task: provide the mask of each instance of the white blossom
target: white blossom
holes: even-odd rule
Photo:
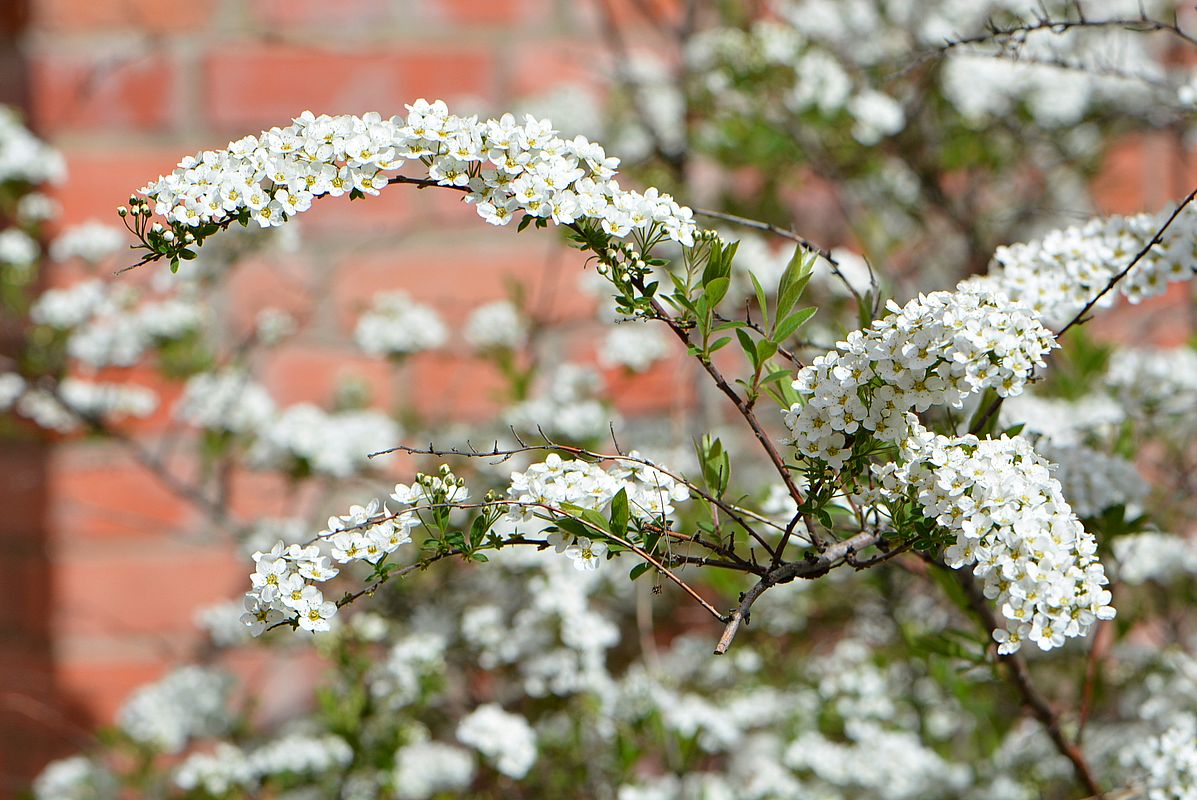
[[[512,778],[523,778],[531,768],[537,757],[537,738],[535,732],[524,717],[503,710],[499,705],[491,703],[480,706],[462,719],[457,728],[456,734],[459,741],[479,751],[499,772]]]

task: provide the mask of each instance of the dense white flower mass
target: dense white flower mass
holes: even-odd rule
[[[524,717],[503,710],[501,706],[493,703],[480,706],[460,721],[456,733],[458,740],[478,751],[502,774],[518,779],[524,777],[537,759],[537,740],[536,733]]]
[[[473,310],[467,320],[464,331],[464,338],[469,345],[479,351],[498,349],[514,350],[523,346],[527,340],[528,326],[515,304],[507,300],[499,300],[481,306]]]
[[[16,228],[11,228],[0,232],[0,264],[7,264],[25,266],[32,264],[39,256],[39,248],[36,242],[27,234]]]
[[[483,122],[450,114],[444,102],[420,100],[408,106],[409,114],[385,119],[373,111],[360,117],[303,114],[291,124],[232,142],[226,150],[202,152],[181,162],[174,172],[143,188],[142,193],[150,199],[156,211],[180,233],[206,223],[222,223],[245,213],[263,227],[276,226],[308,208],[317,196],[351,194],[377,195],[406,161],[421,162],[431,182],[463,189],[483,220],[505,226],[518,212],[566,225],[585,218],[596,220],[607,234],[618,238],[655,231],[687,246],[693,244],[692,212],[653,188],[643,193],[623,190],[613,178],[619,160],[607,156],[602,147],[580,136],[568,141],[559,138],[549,122],[528,117],[520,123],[510,114]]]
[[[1171,212],[1094,219],[1084,224],[1050,232],[1040,239],[996,248],[990,275],[973,279],[969,282],[991,287],[1027,304],[1043,319],[1054,324],[1066,323],[1108,284],[1113,277],[1123,271],[1159,230]],[[1118,285],[1117,290],[1133,303],[1162,293],[1170,282],[1190,279],[1197,270],[1197,210],[1190,207],[1182,211],[1163,236],[1161,242],[1153,246]],[[1098,301],[1097,307],[1108,307],[1116,301],[1116,292],[1110,292]]]
[[[1147,800],[1197,800],[1197,717],[1191,714],[1179,714],[1169,728],[1161,734],[1128,749],[1128,759],[1143,790],[1143,797]]]
[[[0,107],[0,182],[17,181],[33,185],[60,182],[66,175],[66,161],[59,152],[37,138],[23,126],[15,111],[7,107]]]
[[[223,734],[233,720],[229,710],[229,699],[232,683],[228,675],[213,669],[195,666],[188,666],[176,670],[157,682],[142,687],[133,693],[118,712],[117,724],[132,739],[166,753],[178,753],[193,738]]]
[[[12,373],[0,374],[0,411],[11,405],[17,413],[45,429],[68,433],[80,429],[87,420],[104,421],[116,421],[125,418],[144,418],[153,413],[158,405],[158,398],[153,390],[136,384],[97,382],[68,377],[59,381],[56,387],[27,386],[22,378]]]
[[[1130,461],[1084,445],[1058,445],[1045,440],[1036,444],[1036,451],[1053,464],[1063,495],[1075,513],[1082,518],[1094,517],[1109,508],[1122,505],[1133,515],[1139,511],[1149,492],[1150,486]]]
[[[119,787],[116,778],[106,769],[85,756],[75,756],[50,762],[34,781],[32,788],[35,800],[117,800]]]
[[[94,264],[124,249],[128,242],[128,233],[120,228],[93,220],[67,229],[54,240],[50,247],[50,258],[60,262],[75,258]]]
[[[371,463],[367,456],[382,444],[398,441],[400,434],[399,426],[389,415],[373,409],[330,413],[307,403],[287,407],[265,425],[256,430],[256,439],[249,453],[250,463],[260,469],[279,468],[283,469],[298,468],[337,477],[346,477],[369,468]]]
[[[449,744],[432,741],[414,742],[402,748],[395,755],[395,789],[398,800],[425,800],[437,794],[457,792],[468,787],[474,776],[475,770],[474,758],[469,752]]]
[[[610,326],[598,349],[598,361],[605,366],[616,366],[623,367],[633,372],[644,372],[656,362],[666,357],[669,353],[669,340],[659,326],[651,326],[632,321]]]
[[[373,355],[399,357],[437,348],[443,345],[448,337],[447,330],[439,315],[431,307],[413,301],[405,291],[376,293],[368,311],[360,317],[355,330],[355,340],[364,351]]]
[[[607,435],[613,417],[599,396],[603,383],[602,377],[591,368],[564,362],[553,368],[531,398],[508,407],[504,415],[505,423],[522,431],[543,431],[546,435],[574,442],[586,441]]]
[[[1146,422],[1165,430],[1181,426],[1188,430],[1197,420],[1197,351],[1186,347],[1167,349],[1120,349],[1113,354],[1105,380],[1107,386],[1130,418]]]
[[[635,460],[620,460],[606,470],[598,464],[577,459],[566,461],[554,452],[541,463],[533,465],[523,472],[513,472],[507,493],[509,499],[519,504],[512,507],[509,516],[514,532],[532,534],[539,532],[546,524],[542,517],[551,509],[561,509],[571,506],[603,512],[608,510],[611,502],[621,490],[626,494],[630,515],[644,519],[659,519],[675,513],[674,503],[685,501],[691,497],[688,488],[657,468]],[[558,531],[548,537],[559,553],[565,553],[579,570],[595,569],[606,548],[602,543]],[[638,453],[629,453],[630,459],[639,459]]]
[[[249,435],[267,426],[275,415],[275,404],[266,390],[243,371],[227,368],[226,370],[200,373],[188,379],[182,395],[174,408],[175,417],[204,429]]]
[[[857,433],[870,432],[882,441],[899,442],[907,435],[906,413],[912,410],[919,412],[940,404],[960,407],[966,396],[992,387],[1002,397],[1019,394],[1035,368],[1044,364],[1043,356],[1055,346],[1053,337],[1024,306],[1009,301],[1004,295],[962,285],[956,292],[937,292],[914,299],[901,308],[891,303],[892,314],[849,336],[837,345],[838,351],[819,357],[799,372],[793,386],[805,398],[786,412],[785,421],[793,435],[793,442],[800,453],[839,470],[853,451],[853,442],[864,438]]]
[[[1117,578],[1124,583],[1136,585],[1149,581],[1167,583],[1180,577],[1197,573],[1197,540],[1160,532],[1143,532],[1118,537],[1113,540],[1112,547],[1117,565]]]
[[[1096,557],[1097,541],[1082,526],[1064,498],[1047,461],[1038,455],[1025,438],[978,439],[974,436],[946,437],[924,430],[911,415],[912,435],[901,445],[902,465],[890,463],[873,468],[886,494],[895,502],[914,496],[924,515],[955,535],[957,541],[945,550],[945,561],[955,569],[972,566],[972,573],[983,579],[986,597],[995,601],[1008,627],[994,632],[1001,653],[1015,652],[1027,638],[1046,651],[1062,645],[1067,637],[1083,637],[1097,620],[1114,617],[1104,569]]]
[[[70,332],[66,350],[70,356],[94,367],[134,365],[153,345],[182,337],[199,329],[207,317],[201,304],[174,297],[143,299],[138,291],[128,286],[115,286],[93,278],[67,288],[45,291],[31,308],[30,315],[34,322]]]

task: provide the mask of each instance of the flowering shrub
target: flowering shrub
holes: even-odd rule
[[[442,797],[450,796],[1027,798],[1096,795],[1114,784],[1147,797],[1190,798],[1196,699],[1191,642],[1192,506],[1193,352],[1106,348],[1087,339],[1081,324],[1120,295],[1135,303],[1194,273],[1192,196],[1160,214],[1107,218],[1050,231],[1017,229],[1026,242],[992,247],[989,271],[899,303],[900,284],[854,253],[823,248],[791,231],[722,211],[693,211],[659,188],[624,189],[605,147],[538,118],[456,116],[442,101],[417,100],[397,117],[304,114],[287,124],[184,159],[118,210],[142,255],[135,267],[170,264],[146,289],[96,280],[42,293],[29,304],[29,356],[0,375],[0,407],[42,428],[120,436],[114,422],[151,413],[159,399],[146,387],[81,380],[78,371],[148,362],[184,384],[172,416],[190,427],[207,475],[242,466],[341,488],[321,505],[328,519],[232,520],[213,481],[189,485],[150,452],[140,459],[220,526],[237,529],[249,573],[245,598],[206,611],[200,620],[220,646],[314,647],[335,667],[318,687],[316,708],[280,726],[259,726],[215,668],[184,667],[129,697],[110,739],[134,770],[104,750],[51,764],[33,787],[37,797],[116,796],[122,786],[149,796]],[[719,96],[681,132],[657,128],[653,158],[673,166],[662,184],[683,178],[688,146],[736,166],[765,158],[763,144],[796,133],[773,158],[843,178],[841,188],[904,220],[874,256],[922,242],[941,213],[974,252],[990,238],[938,181],[945,173],[992,174],[996,186],[1026,174],[1019,137],[981,127],[1021,113],[1041,141],[1064,141],[1060,127],[1152,116],[1123,85],[1136,67],[1165,68],[1139,45],[1148,30],[1191,41],[1163,17],[1027,17],[1015,3],[975,11],[950,3],[805,2],[778,3],[773,18],[711,28],[688,41],[680,98]],[[246,248],[279,246],[312,203],[357,200],[403,187],[457,193],[486,223],[564,239],[583,254],[605,297],[599,362],[641,371],[677,346],[738,422],[700,424],[690,452],[656,431],[615,419],[597,374],[584,365],[537,361],[545,331],[519,294],[475,309],[463,339],[504,376],[506,407],[485,448],[347,397],[338,407],[279,406],[256,378],[248,353],[291,336],[299,322],[266,312],[236,349],[218,342],[201,298],[235,259],[238,226]],[[378,294],[353,327],[356,345],[395,368],[455,335],[435,311],[401,292]],[[102,260],[118,245],[109,229],[93,226],[58,237],[45,257]],[[0,233],[7,287],[27,287],[39,245],[17,228]],[[1084,29],[1132,40],[1129,63],[1103,70],[1079,60],[1100,52]],[[925,85],[891,69],[914,47],[944,69]],[[798,244],[791,256],[758,237],[700,227],[703,218],[781,235]],[[381,456],[397,450],[435,465],[394,484]],[[9,175],[23,208],[50,173]],[[1150,75],[1175,112],[1188,95]],[[4,149],[42,146],[12,125]],[[937,43],[992,16],[990,32]],[[1077,73],[1060,87],[1037,68]],[[948,143],[927,155],[929,130]],[[646,88],[630,79],[628,103]]]

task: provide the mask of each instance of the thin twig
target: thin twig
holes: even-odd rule
[[[1073,326],[1087,321],[1086,314],[1128,274],[1151,250],[1155,245],[1162,242],[1162,237],[1184,209],[1197,198],[1197,188],[1194,188],[1176,207],[1167,219],[1147,243],[1121,271],[1112,277],[1102,289],[1083,306],[1080,310],[1056,335],[1057,340]]]
[[[740,596],[740,603],[727,617],[724,631],[714,651],[716,655],[726,654],[741,625],[748,622],[752,606],[763,593],[774,586],[800,578],[811,579],[823,576],[839,563],[844,562],[856,553],[881,542],[885,534],[879,531],[860,532],[848,539],[833,543],[817,556],[810,554],[807,559],[781,564],[771,569],[752,587]]]

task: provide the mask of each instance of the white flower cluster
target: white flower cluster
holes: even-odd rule
[[[368,454],[378,449],[379,444],[398,441],[401,428],[387,414],[371,409],[330,413],[310,404],[303,403],[287,407],[263,427],[256,430],[256,439],[249,453],[250,463],[259,469],[278,469],[306,468],[316,473],[338,477],[347,477],[369,467]]]
[[[507,516],[517,532],[524,532],[531,521],[533,534],[545,528],[544,516],[569,506],[603,512],[608,510],[611,502],[621,490],[626,493],[630,515],[649,520],[666,518],[675,512],[674,503],[690,499],[689,488],[654,467],[637,461],[621,460],[606,470],[598,464],[577,459],[566,461],[555,453],[549,455],[544,462],[530,466],[525,472],[513,472],[507,495],[515,504]],[[597,569],[608,547],[601,542],[559,531],[549,535],[548,541],[573,561],[578,570]],[[640,456],[634,451],[628,455],[635,460]],[[550,508],[537,508],[539,504]]]
[[[485,351],[498,349],[515,350],[523,346],[528,338],[528,326],[515,305],[508,300],[499,300],[481,306],[475,309],[467,319],[464,331],[464,337],[467,343],[476,350]]]
[[[524,717],[503,710],[501,706],[491,703],[480,706],[461,720],[455,733],[460,742],[477,750],[501,773],[515,779],[523,778],[537,759],[537,740],[536,733]]]
[[[378,356],[400,357],[419,352],[436,349],[444,344],[448,337],[447,329],[439,316],[433,308],[413,301],[405,291],[377,293],[373,299],[369,310],[359,318],[355,331],[355,340],[366,353]]]
[[[123,418],[144,418],[153,413],[158,405],[158,398],[152,389],[135,384],[99,383],[70,377],[62,379],[54,390],[42,386],[30,385],[20,376],[14,373],[0,373],[0,413],[11,408],[40,427],[68,434],[79,429],[85,418],[103,421],[114,421]]]
[[[240,748],[222,741],[211,753],[194,753],[177,767],[174,773],[175,786],[186,791],[200,789],[212,796],[224,796],[233,788],[252,789],[264,778],[273,775],[296,776],[318,774],[346,766],[352,761],[353,751],[343,739],[334,735],[318,736],[290,735],[261,746],[247,754]]]
[[[76,258],[91,264],[95,264],[124,249],[128,242],[128,234],[120,228],[93,220],[67,229],[53,240],[50,247],[50,255],[53,260],[61,262]]]
[[[995,601],[1007,623],[1006,629],[993,632],[1001,653],[1014,653],[1027,638],[1046,651],[1063,645],[1066,638],[1084,636],[1095,621],[1115,616],[1103,567],[1096,557],[1097,541],[1084,529],[1064,498],[1048,464],[1024,438],[979,439],[973,436],[947,438],[922,429],[911,415],[913,434],[901,447],[902,465],[891,463],[873,468],[886,494],[894,500],[914,493],[924,515],[957,536],[955,543],[945,550],[945,561],[955,569],[972,566],[972,573],[983,579],[985,596]]]
[[[250,435],[267,427],[275,417],[275,404],[266,389],[241,370],[229,368],[224,370],[200,373],[189,378],[183,392],[174,409],[174,417],[204,429],[244,435]]]
[[[6,264],[26,267],[32,264],[39,256],[39,247],[34,239],[18,228],[10,228],[0,232],[0,264]]]
[[[253,588],[245,596],[246,612],[241,619],[255,637],[274,624],[293,619],[304,630],[314,632],[331,630],[330,620],[337,612],[337,605],[326,599],[316,584],[328,581],[340,572],[331,562],[345,564],[360,561],[375,563],[411,540],[410,529],[418,523],[412,514],[393,515],[375,499],[366,506],[351,506],[348,515],[329,517],[327,530],[323,531],[315,543],[306,546],[278,541],[269,552],[254,552],[255,571],[250,577]]]
[[[1129,460],[1083,445],[1060,445],[1041,440],[1036,443],[1036,452],[1056,466],[1055,473],[1063,494],[1073,511],[1081,518],[1093,518],[1109,508],[1121,505],[1132,515],[1140,511],[1151,487]]]
[[[834,352],[819,357],[799,372],[792,386],[806,398],[786,411],[785,420],[799,453],[840,469],[852,452],[852,436],[866,431],[885,441],[900,442],[907,434],[906,413],[940,405],[960,406],[967,395],[993,387],[1001,397],[1019,394],[1035,367],[1043,365],[1043,357],[1055,344],[1052,336],[1025,307],[1009,301],[1003,294],[963,287],[954,292],[938,292],[916,298],[900,308],[891,303],[893,314],[873,323],[869,328],[851,333]]]
[[[46,183],[57,183],[66,176],[66,161],[60,153],[38,139],[23,126],[14,110],[0,105],[0,183],[14,181],[35,185]]]
[[[140,688],[130,696],[117,714],[117,725],[133,740],[169,754],[180,752],[190,739],[223,734],[229,727],[233,720],[228,705],[232,682],[229,676],[214,669],[195,666],[188,666],[175,670],[157,682]]]
[[[456,746],[434,741],[421,741],[407,745],[396,752],[394,784],[397,800],[427,800],[435,795],[459,793],[470,785],[475,773],[474,759],[470,753]]]
[[[853,79],[850,75],[860,70],[846,70],[839,57],[816,44],[822,37],[809,35],[802,27],[806,16],[784,4],[779,4],[779,13],[794,15],[791,21],[759,20],[748,29],[715,28],[695,37],[688,43],[687,57],[696,74],[703,76],[706,88],[732,108],[759,111],[751,96],[738,87],[738,78],[746,72],[783,69],[789,72],[790,83],[781,96],[781,106],[788,114],[797,115],[814,111],[832,117],[845,113],[853,122],[852,135],[861,145],[872,146],[904,129],[907,121],[903,106],[891,96]]]
[[[1040,239],[996,248],[989,275],[969,281],[1001,291],[1029,306],[1046,321],[1057,324],[1066,323],[1133,260],[1160,228],[1170,212],[1094,219],[1084,224],[1050,232]],[[1162,293],[1170,282],[1189,279],[1197,269],[1197,209],[1185,208],[1161,239],[1134,267],[1118,285],[1118,290],[1133,303]],[[1115,301],[1117,293],[1111,292],[1098,301],[1097,307],[1107,307]]]
[[[597,356],[600,364],[610,367],[622,367],[633,372],[644,372],[657,362],[669,355],[669,340],[658,326],[646,324],[641,320],[628,320],[610,327],[600,344]]]
[[[200,304],[171,296],[142,302],[138,292],[126,286],[116,286],[94,279],[81,282],[65,289],[52,289],[41,295],[29,311],[33,322],[72,332],[67,344],[67,351],[70,356],[94,367],[134,365],[149,348],[162,342],[179,338],[199,328],[207,316]]]
[[[576,443],[606,436],[613,417],[598,397],[603,385],[602,377],[591,368],[564,362],[552,370],[533,397],[508,408],[504,414],[504,423],[522,431],[542,432],[550,437]]]
[[[1143,788],[1142,797],[1146,800],[1197,800],[1197,718],[1191,714],[1177,715],[1173,724],[1160,735],[1149,739],[1130,749],[1130,758],[1137,774],[1137,784]]]
[[[1036,434],[1041,442],[1046,441],[1061,447],[1080,445],[1093,440],[1103,441],[1114,434],[1126,416],[1119,404],[1107,394],[1095,392],[1074,400],[1038,396],[1030,392],[1025,392],[1017,397],[1006,398],[1000,412],[1000,428],[1004,429],[1023,424],[1023,434]]]
[[[32,788],[35,800],[115,800],[118,796],[118,784],[116,778],[106,769],[85,756],[75,756],[50,762],[35,779]]]
[[[1186,347],[1167,349],[1124,349],[1116,351],[1111,358],[1105,381],[1108,388],[1130,418],[1158,426],[1164,431],[1174,431],[1179,425],[1189,430],[1197,420],[1197,352]]]
[[[420,100],[408,107],[408,116],[385,119],[378,114],[332,116],[304,113],[291,124],[232,142],[226,150],[203,152],[183,160],[175,171],[140,190],[153,202],[154,210],[181,232],[208,222],[221,223],[244,212],[264,227],[278,225],[309,207],[317,196],[353,193],[376,195],[388,184],[388,177],[410,160],[423,163],[429,179],[446,186],[468,189],[467,201],[476,204],[479,215],[493,224],[506,225],[518,211],[566,225],[584,218],[596,219],[609,235],[621,238],[633,233],[658,231],[685,245],[692,245],[695,229],[691,211],[653,188],[643,193],[622,190],[613,178],[618,160],[607,156],[602,147],[580,136],[568,141],[557,137],[550,123],[529,117],[521,124],[511,115],[485,121],[450,114],[444,102]]]
[[[1144,532],[1115,538],[1111,544],[1117,566],[1117,578],[1124,583],[1136,585],[1151,581],[1167,583],[1183,576],[1197,574],[1197,540],[1160,532]]]

